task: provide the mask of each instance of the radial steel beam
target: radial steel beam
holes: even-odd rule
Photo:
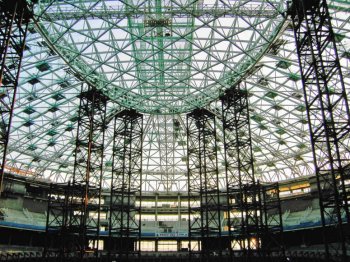
[[[349,107],[336,45],[335,33],[332,28],[331,20],[326,0],[305,1],[301,0],[294,0],[289,10],[292,19],[303,86],[306,107],[308,118],[319,196],[319,202],[321,213],[321,218],[324,234],[324,242],[328,261],[335,259],[339,256],[344,262],[347,258],[347,247],[346,240],[349,239],[350,233],[344,229],[344,225],[350,222],[349,209],[349,190],[345,187],[350,175],[346,171],[349,164],[349,142],[350,120]],[[327,231],[337,236],[337,241],[327,236]]]

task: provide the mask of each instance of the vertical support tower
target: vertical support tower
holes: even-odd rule
[[[137,196],[141,200],[142,172],[142,152],[143,130],[143,115],[133,110],[125,110],[115,115],[114,131],[113,151],[111,189],[109,203],[109,233],[108,248],[110,255],[118,254],[120,259],[124,261],[128,261],[131,254],[135,260],[140,254],[140,246],[141,226],[140,222],[141,216],[140,212],[141,204],[135,200]]]
[[[101,199],[102,189],[103,160],[104,150],[104,135],[107,127],[106,118],[106,109],[108,98],[95,88],[88,85],[83,84],[80,96],[80,101],[75,156],[73,180],[70,191],[70,201],[68,205],[69,213],[69,233],[77,235],[77,241],[76,246],[79,250],[81,258],[84,257],[87,249],[93,249],[97,256],[97,251],[99,247],[100,227],[101,213],[103,212]]]
[[[346,260],[346,240],[350,235],[348,230],[344,230],[344,224],[350,222],[349,218],[348,193],[346,189],[345,181],[350,179],[345,169],[349,164],[349,160],[343,155],[349,155],[349,139],[350,121],[349,108],[335,40],[335,35],[332,28],[331,20],[326,0],[293,0],[289,12],[292,18],[303,86],[315,165],[322,225],[324,229],[324,241],[328,261],[337,254]],[[332,239],[326,232],[331,232],[336,235],[336,239]]]
[[[0,194],[1,196],[5,164],[6,166],[6,156],[13,111],[22,59],[24,51],[26,47],[25,40],[27,34],[28,24],[31,17],[31,13],[25,0],[15,0],[13,1],[0,1],[0,111],[1,115],[0,126],[0,152],[1,156],[0,183]]]
[[[254,253],[259,252],[261,244],[260,231],[261,222],[259,215],[259,211],[261,208],[260,193],[260,189],[255,179],[254,174],[253,158],[251,140],[251,133],[249,119],[248,100],[247,91],[241,82],[227,90],[221,98],[222,105],[225,157],[226,179],[227,204],[225,210],[231,248],[238,248],[243,251],[244,256],[249,257]]]
[[[215,116],[210,112],[204,109],[196,109],[187,115],[187,119],[188,171],[188,185],[189,207],[189,235],[190,255],[198,249],[204,259],[209,257],[211,252],[217,252],[221,255],[222,247],[221,242],[222,230],[221,223],[222,217],[221,210],[222,201],[220,201],[220,188],[218,174],[216,128]]]

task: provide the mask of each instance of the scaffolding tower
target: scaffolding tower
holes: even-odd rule
[[[198,250],[202,259],[207,259],[212,252],[216,252],[221,256],[223,248],[221,244],[222,230],[221,226],[222,214],[221,215],[223,202],[221,197],[218,173],[217,144],[215,115],[205,109],[196,109],[187,115],[187,119],[188,171],[189,221],[189,244],[190,258]]]
[[[227,90],[223,96],[221,96],[222,106],[224,138],[227,202],[226,209],[228,230],[231,248],[239,248],[247,258],[260,254],[261,242],[260,236],[261,230],[261,223],[259,211],[261,209],[260,192],[260,188],[255,179],[254,174],[253,160],[251,140],[251,134],[249,122],[248,98],[246,89],[241,82]]]
[[[28,6],[27,1],[23,0],[8,1],[2,0],[0,2],[0,83],[0,111],[1,115],[0,126],[0,147],[1,157],[0,180],[0,196],[1,196],[4,172],[6,164],[6,155],[8,144],[11,123],[18,83],[23,54],[26,48],[25,39],[27,34],[28,24],[32,14]]]
[[[242,82],[225,91],[225,94],[220,97],[222,104],[222,118],[224,134],[226,189],[225,215],[228,234],[230,254],[231,258],[237,254],[233,254],[233,249],[240,249],[238,253],[248,260],[256,258],[266,258],[271,256],[272,249],[279,251],[282,258],[284,256],[281,205],[279,198],[278,184],[263,185],[256,181],[254,171],[251,135],[249,119],[248,94],[246,89]]]
[[[141,229],[141,225],[140,221],[141,217],[141,205],[136,201],[136,197],[141,198],[142,172],[142,159],[143,115],[133,110],[124,110],[115,116],[114,131],[112,169],[112,175],[110,187],[109,210],[109,225],[108,230],[109,234],[108,241],[108,249],[110,258],[117,255],[119,260],[127,261],[139,258],[140,254],[140,246]]]
[[[77,130],[73,179],[70,187],[67,206],[68,218],[67,224],[68,230],[67,234],[74,235],[73,239],[75,240],[74,249],[69,256],[78,256],[82,259],[87,256],[93,254],[97,257],[99,247],[101,220],[101,215],[105,208],[102,202],[102,182],[103,166],[104,144],[104,135],[107,127],[106,118],[106,109],[108,98],[95,88],[88,85],[82,84],[81,94],[79,95],[80,101]]]
[[[57,261],[65,261],[71,258],[72,259],[77,258],[81,251],[81,238],[80,231],[86,230],[84,224],[80,223],[83,221],[83,213],[80,212],[81,208],[84,204],[85,199],[81,196],[85,195],[84,188],[80,185],[73,185],[70,180],[68,183],[60,184],[51,184],[48,199],[48,204],[46,226],[46,243],[43,254],[43,258],[48,258],[51,256],[57,257]]]
[[[326,0],[293,0],[289,12],[292,19],[302,80],[308,118],[319,195],[319,201],[324,237],[325,248],[328,262],[339,256],[342,261],[346,260],[347,247],[346,242],[350,235],[349,231],[344,229],[344,224],[350,222],[348,198],[349,192],[346,187],[346,180],[349,180],[349,176],[345,169],[349,164],[349,160],[343,157],[344,153],[349,154],[349,143],[350,117],[348,103],[336,45],[335,34],[332,29],[331,19]],[[327,231],[337,235],[337,239],[335,240],[327,236]]]

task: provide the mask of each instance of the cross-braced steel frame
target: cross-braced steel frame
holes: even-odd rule
[[[196,109],[187,115],[187,120],[188,172],[189,220],[189,241],[190,257],[198,246],[201,255],[205,260],[214,249],[220,256],[222,252],[220,243],[222,234],[221,220],[222,216],[222,202],[220,198],[220,185],[218,175],[217,140],[216,135],[216,124],[215,115],[204,109]]]
[[[0,83],[0,111],[1,115],[0,124],[0,147],[2,166],[0,170],[0,194],[1,196],[5,164],[6,166],[6,155],[13,112],[20,70],[22,61],[23,53],[26,47],[25,40],[27,33],[28,23],[31,17],[31,13],[25,0],[16,0],[14,1],[0,1]]]
[[[133,110],[124,110],[116,115],[114,119],[114,134],[113,147],[112,170],[112,175],[110,188],[109,219],[109,230],[108,248],[110,256],[118,254],[120,259],[128,261],[130,255],[137,258],[140,254],[140,246],[141,228],[141,224],[140,203],[136,202],[136,196],[141,198],[142,176],[142,152],[143,130],[143,115]]]
[[[65,261],[65,259],[71,256],[72,252],[74,253],[77,249],[76,245],[78,241],[79,235],[72,232],[70,226],[72,218],[70,216],[82,203],[81,195],[82,195],[81,188],[80,186],[75,188],[72,185],[70,181],[65,184],[51,184],[48,198],[48,202],[46,226],[46,245],[43,254],[43,258],[48,257],[51,251],[56,253],[57,261]]]
[[[61,260],[65,257],[64,252],[69,249],[66,244],[71,241],[65,237],[68,237],[67,230],[68,214],[67,209],[69,198],[68,199],[69,193],[69,186],[62,185],[56,184],[51,184],[49,193],[48,198],[48,204],[46,224],[46,243],[44,255],[45,258],[50,249],[53,244],[52,242],[54,238],[56,243],[57,240],[58,252],[58,256]]]
[[[68,226],[70,234],[76,235],[76,251],[82,259],[85,255],[87,250],[93,249],[96,255],[99,245],[102,207],[103,208],[101,199],[102,189],[103,160],[104,150],[104,135],[107,127],[106,118],[106,107],[108,98],[93,87],[83,84],[80,95],[80,101],[75,154],[74,170],[70,193],[70,200],[67,207],[69,213]]]
[[[344,229],[344,224],[350,222],[348,198],[350,192],[346,190],[345,182],[349,177],[344,170],[350,161],[344,157],[349,155],[349,141],[350,119],[348,103],[333,30],[326,0],[315,0],[311,1],[293,0],[290,10],[290,14],[292,18],[302,79],[310,132],[315,164],[322,224],[324,231],[324,241],[328,261],[335,258],[334,254],[339,254],[345,262],[347,249],[346,241],[349,237],[350,233]],[[336,234],[338,240],[335,241],[325,235],[327,229],[332,231],[332,234]]]
[[[225,210],[227,215],[229,238],[232,247],[241,249],[247,258],[253,255],[260,254],[261,241],[260,237],[261,225],[259,210],[261,209],[260,192],[260,188],[255,179],[254,174],[253,158],[249,120],[249,113],[247,92],[242,83],[229,88],[221,98],[222,105],[225,157],[226,181],[227,204]]]

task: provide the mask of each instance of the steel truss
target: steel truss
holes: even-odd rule
[[[278,201],[273,201],[266,192],[271,192],[271,188],[260,185],[255,179],[254,172],[250,125],[249,120],[249,112],[247,91],[241,83],[227,90],[221,98],[222,104],[222,113],[224,136],[225,159],[226,181],[226,200],[225,210],[231,255],[232,255],[232,248],[239,248],[247,259],[253,256],[264,257],[270,255],[268,245],[263,244],[268,237],[272,237],[277,225],[282,233],[282,224],[279,199],[277,190],[277,197]]]
[[[218,173],[216,126],[215,115],[204,109],[196,109],[187,115],[187,120],[188,170],[188,185],[189,207],[189,239],[190,255],[194,252],[196,247],[195,243],[196,241],[202,257],[208,257],[212,251],[218,252],[221,256],[222,250],[222,245],[220,244],[222,233],[221,223],[222,213],[221,215],[223,202],[221,197]]]
[[[109,203],[109,230],[108,248],[110,256],[118,254],[120,259],[127,261],[130,255],[137,256],[141,255],[139,246],[141,234],[141,204],[136,202],[136,195],[141,197],[142,177],[142,159],[143,115],[138,113],[134,110],[125,110],[115,115],[114,130],[113,151],[111,189]]]
[[[335,35],[332,29],[331,20],[328,9],[327,2],[323,0],[306,1],[294,0],[290,9],[290,14],[292,18],[302,79],[310,132],[315,164],[322,224],[324,231],[324,241],[328,261],[335,258],[336,254],[341,256],[344,262],[346,258],[346,241],[349,237],[350,233],[344,229],[344,224],[350,221],[348,200],[349,196],[345,181],[350,179],[345,169],[349,162],[344,155],[349,156],[349,139],[350,121],[349,108],[335,40]],[[325,235],[327,229],[338,236],[335,240]]]
[[[0,3],[0,81],[0,111],[1,115],[0,126],[0,147],[2,166],[4,168],[0,168],[0,194],[1,196],[5,164],[6,166],[6,155],[13,112],[20,70],[22,61],[23,53],[26,47],[25,42],[29,21],[32,15],[25,0],[6,1],[2,0]]]
[[[62,232],[64,239],[70,239],[69,248],[65,244],[61,245],[60,255],[63,260],[67,257],[78,257],[82,259],[86,256],[91,255],[91,250],[97,257],[97,251],[99,247],[99,242],[101,222],[101,214],[105,210],[101,200],[102,194],[102,174],[104,147],[104,135],[106,128],[106,106],[108,98],[92,87],[83,84],[80,96],[80,102],[77,132],[73,180],[64,191],[65,192],[64,201],[65,205],[61,208],[62,217],[58,225],[57,232]],[[50,225],[50,215],[56,211],[48,210],[48,225]],[[55,208],[55,204],[51,204],[51,209]],[[63,189],[59,189],[58,193],[62,192]],[[53,221],[58,219],[53,216]]]

